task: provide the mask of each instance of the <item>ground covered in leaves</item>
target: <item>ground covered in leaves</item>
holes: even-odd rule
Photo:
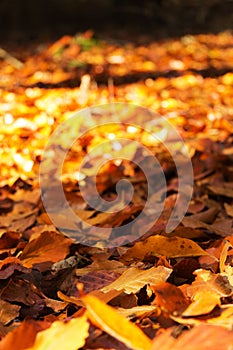
[[[231,349],[233,345],[233,225],[233,35],[229,32],[191,36],[154,42],[144,46],[125,42],[97,40],[90,31],[73,37],[66,36],[52,44],[23,50],[16,47],[9,53],[3,52],[0,69],[0,164],[1,168],[0,193],[0,349],[8,350],[77,349],[180,349],[184,350],[209,349]],[[117,136],[129,137],[145,144],[159,159],[167,180],[167,195],[162,214],[148,233],[134,243],[109,249],[85,246],[62,234],[54,227],[41,202],[38,176],[43,150],[49,137],[58,125],[84,107],[113,101],[134,103],[148,108],[169,119],[185,140],[192,161],[194,173],[194,192],[186,216],[173,232],[166,234],[165,227],[177,197],[178,183],[172,159],[160,145],[153,143],[147,133],[136,128],[113,129],[108,127],[84,136],[70,152],[64,167],[64,190],[71,207],[87,222],[100,227],[120,226],[137,216],[145,204],[146,182],[142,173],[130,162],[110,162],[101,169],[97,182],[98,190],[104,198],[110,200],[115,198],[115,184],[124,176],[134,184],[135,194],[129,206],[119,214],[106,215],[87,206],[80,193],[77,176],[77,168],[84,156],[97,144]],[[66,218],[60,217],[61,227],[66,225]],[[81,221],[76,231],[85,230]],[[135,234],[127,231],[126,236]]]

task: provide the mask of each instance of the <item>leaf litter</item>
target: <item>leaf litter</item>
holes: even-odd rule
[[[1,133],[0,224],[0,350],[23,349],[39,350],[56,348],[71,349],[183,349],[230,349],[233,345],[232,325],[233,321],[233,243],[232,234],[233,200],[232,135],[233,131],[232,90],[233,37],[231,31],[215,34],[202,34],[150,43],[146,46],[96,40],[91,31],[73,36],[65,36],[39,54],[32,53],[21,66],[12,66],[9,60],[3,60],[0,70],[0,129]],[[119,248],[103,249],[82,245],[60,233],[53,224],[42,206],[38,181],[39,166],[46,141],[56,127],[82,108],[113,101],[141,104],[166,117],[178,130],[185,141],[192,161],[195,179],[193,196],[186,215],[177,228],[171,233],[165,233],[166,223],[176,200],[178,189],[175,168],[170,156],[162,146],[152,142],[147,133],[136,128],[114,128],[110,126],[88,134],[72,147],[64,164],[63,185],[66,197],[73,210],[88,223],[103,227],[110,225],[120,226],[136,217],[145,205],[146,179],[132,162],[122,161],[120,165],[110,162],[101,169],[97,177],[97,189],[105,200],[115,199],[114,185],[123,177],[130,179],[135,191],[131,206],[116,215],[107,215],[88,207],[80,194],[75,175],[82,158],[96,145],[111,137],[125,137],[144,143],[159,160],[166,177],[168,191],[163,212],[157,222],[146,235],[127,245],[127,235],[134,237],[134,227],[117,241],[116,237],[109,235]],[[137,149],[126,149],[133,161]],[[73,228],[84,232],[87,228],[80,225]],[[60,215],[61,225],[66,225],[66,218]],[[50,191],[55,191],[51,183]]]

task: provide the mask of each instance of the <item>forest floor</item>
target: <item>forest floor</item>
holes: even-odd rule
[[[230,30],[217,34],[198,34],[149,42],[145,45],[121,40],[96,39],[91,30],[75,36],[65,36],[53,43],[31,45],[24,48],[14,45],[1,52],[0,79],[0,260],[0,350],[86,349],[168,349],[181,350],[231,349],[233,345],[233,145],[233,35]],[[82,135],[70,149],[63,165],[62,181],[65,195],[70,207],[79,219],[73,224],[61,211],[47,212],[42,203],[39,179],[40,167],[45,146],[56,128],[84,108],[117,102],[141,106],[153,112],[154,118],[165,117],[184,141],[192,164],[194,180],[192,197],[187,206],[186,215],[170,233],[165,228],[178,200],[181,207],[190,185],[180,188],[175,161],[166,146],[166,130],[152,130],[160,133],[160,142],[152,138],[148,130],[134,125],[140,118],[137,111],[124,120],[121,126],[111,124],[93,129]],[[79,181],[79,168],[84,158],[99,145],[107,141],[118,147],[118,138],[124,138],[146,147],[152,154],[145,159],[150,162],[150,157],[158,159],[166,179],[166,190],[155,185],[154,192],[165,198],[160,216],[147,231],[139,234],[133,224],[118,237],[113,230],[136,220],[146,205],[148,188],[145,173],[134,163],[140,152],[135,144],[121,153],[129,159],[111,159],[97,171],[96,184],[99,193],[109,203],[116,198],[116,184],[124,177],[134,186],[134,194],[129,204],[123,209],[109,213],[89,205],[82,196]],[[84,119],[77,129],[64,131],[56,149],[63,152],[73,135],[90,126],[90,120]],[[57,160],[54,156],[48,166],[47,192],[57,198],[53,171]],[[93,176],[99,156],[98,152],[88,163],[88,170]],[[175,139],[172,144],[177,154],[181,152],[179,143]],[[106,123],[106,116],[101,109],[98,118]],[[105,241],[111,242],[110,246],[100,246]]]

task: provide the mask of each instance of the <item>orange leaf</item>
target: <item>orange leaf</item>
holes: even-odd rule
[[[164,310],[170,313],[174,313],[178,314],[182,312],[188,305],[188,301],[185,297],[181,290],[177,287],[176,286],[169,283],[164,282],[160,284],[155,286],[151,286],[151,289],[155,292],[156,296],[156,300],[152,303],[158,305]]]
[[[207,314],[211,312],[216,306],[221,304],[220,299],[220,297],[216,292],[208,290],[203,289],[202,291],[198,291],[193,297],[193,301],[187,308],[183,313],[182,316],[195,316]]]
[[[172,336],[172,331],[169,329],[159,336],[155,338],[151,350],[167,350],[169,349],[176,350],[229,350],[232,348],[233,340],[233,332],[224,329],[224,328],[217,326],[204,325],[200,325],[195,327],[192,329],[181,334],[177,339]]]
[[[222,297],[226,297],[232,295],[232,288],[228,281],[224,279],[221,275],[217,274],[213,274],[209,271],[200,269],[195,272],[197,276],[195,280],[192,285],[187,288],[187,292],[188,296],[192,299],[192,303],[188,307],[183,313],[182,316],[195,316],[210,313],[214,308],[214,307],[221,304],[220,299]]]
[[[91,322],[95,325],[123,343],[130,348],[136,350],[149,350],[152,344],[150,339],[143,333],[141,329],[122,316],[110,306],[104,303],[97,298],[90,295],[86,295],[82,299],[87,309],[87,315]]]
[[[166,237],[158,235],[150,237],[144,241],[135,243],[133,247],[128,249],[126,253],[122,257],[122,259],[127,261],[134,260],[140,260],[149,255],[160,257],[158,256],[165,256],[171,258],[180,257],[193,256],[210,255],[202,249],[199,245],[191,240],[185,238],[175,237]]]
[[[84,346],[85,340],[89,334],[88,330],[89,328],[89,324],[85,315],[81,317],[72,319],[68,322],[58,321],[53,322],[51,326],[45,330],[38,333],[35,341],[34,345],[27,350],[52,350],[56,349],[69,350],[75,350],[79,349]]]
[[[14,349],[21,350],[28,349],[28,347],[32,346],[35,340],[37,332],[38,332],[45,329],[49,327],[50,323],[32,320],[26,320],[21,323],[18,327],[11,332],[6,335],[0,343],[0,350],[10,350]]]
[[[65,258],[69,250],[69,247],[73,241],[70,239],[56,232],[45,231],[41,233],[39,237],[29,242],[24,249],[20,257],[21,262],[22,261],[23,265],[27,267],[31,267],[37,264],[48,262],[56,262],[60,260]]]

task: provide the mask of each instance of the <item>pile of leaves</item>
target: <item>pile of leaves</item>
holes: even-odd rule
[[[0,226],[0,349],[68,349],[188,349],[231,349],[233,342],[233,232],[232,228],[233,208],[233,111],[232,107],[233,95],[233,35],[229,32],[184,37],[138,46],[129,43],[109,42],[95,39],[90,31],[73,37],[65,36],[39,53],[30,55],[19,65],[8,55],[2,59],[0,70],[0,127],[1,131]],[[115,197],[115,184],[123,177],[128,177],[136,187],[132,203],[122,214],[107,216],[89,207],[82,198],[77,180],[74,175],[76,167],[93,146],[115,136],[129,137],[146,144],[160,161],[167,180],[167,193],[162,214],[148,233],[134,243],[109,249],[82,245],[58,231],[43,208],[38,180],[39,165],[47,140],[56,127],[82,108],[111,101],[130,102],[144,106],[168,118],[184,138],[192,161],[194,173],[194,192],[186,215],[174,232],[166,233],[165,227],[177,198],[178,188],[177,175],[169,155],[161,146],[153,143],[145,132],[138,130],[104,128],[83,137],[69,154],[64,167],[64,191],[72,209],[94,226],[103,227],[110,224],[117,227],[133,219],[145,205],[146,179],[130,162],[108,163],[97,178],[97,187],[104,198],[110,200]],[[133,236],[133,231],[126,234]]]

